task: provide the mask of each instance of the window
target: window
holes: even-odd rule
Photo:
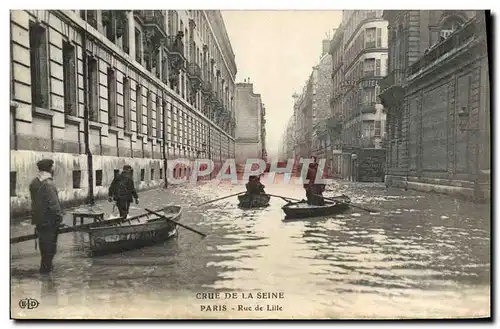
[[[153,169],[151,169],[151,181],[155,180],[154,179],[154,174],[155,170]]]
[[[365,48],[375,48],[376,44],[376,28],[367,28],[365,31]]]
[[[161,101],[159,96],[157,96],[156,99],[156,136],[157,138],[161,138],[163,129],[162,126],[162,112]]]
[[[149,91],[148,89],[147,96],[147,120],[146,135],[147,135],[151,136],[153,132],[152,111],[153,111],[153,94],[150,89]]]
[[[97,59],[87,55],[88,65],[87,70],[88,68],[88,82],[87,91],[89,103],[89,119],[92,121],[98,121],[99,103],[99,92],[98,69],[98,64]]]
[[[374,76],[375,74],[375,59],[373,58],[369,59],[365,59],[363,69],[364,67],[364,76]]]
[[[136,86],[136,111],[137,133],[142,134],[142,118],[143,114],[142,103],[142,88],[138,83]]]
[[[382,47],[382,38],[381,33],[382,35],[382,30],[381,28],[377,28],[376,31],[376,38],[377,36],[376,47],[378,48]]]
[[[141,169],[140,176],[141,181],[144,181],[145,177],[145,169]]]
[[[130,55],[129,36],[129,31],[128,20],[124,21],[126,22],[122,22],[122,24],[121,28],[123,32],[122,38],[122,48],[125,53]]]
[[[16,192],[17,178],[17,172],[13,171],[11,171],[10,174],[10,195],[11,197],[16,196]]]
[[[142,44],[141,31],[137,29],[135,29],[135,57],[136,61],[140,64],[142,64]]]
[[[440,32],[440,36],[441,40],[446,38],[463,25],[463,20],[460,18],[455,16],[451,16],[444,21],[441,26]]]
[[[96,186],[102,186],[102,182],[103,172],[102,170],[96,170]]]
[[[115,72],[112,68],[108,68],[107,72],[108,94],[108,124],[111,126],[116,126],[117,122],[117,111],[116,106],[117,108],[116,95],[116,79]]]
[[[123,95],[124,117],[124,126],[125,130],[131,130],[131,93],[130,80],[124,76],[123,81]]]
[[[116,178],[119,173],[119,169],[114,169],[114,178]]]
[[[375,87],[367,87],[369,88],[364,88],[363,93],[364,97],[363,98],[363,103],[365,104],[369,104],[375,102]]]
[[[63,85],[64,97],[64,103],[65,113],[69,115],[76,116],[77,114],[77,101],[76,97],[77,93],[76,82],[75,50],[75,47],[68,42],[63,41],[63,73],[64,81]]]
[[[381,122],[382,121],[379,120],[375,121],[375,125],[374,136],[379,137],[381,136]]]
[[[73,184],[73,188],[76,189],[80,188],[81,182],[81,170],[73,170],[72,174]]]
[[[31,90],[32,102],[33,106],[44,108],[49,108],[48,67],[47,38],[46,29],[40,25],[32,22],[30,22],[29,31],[30,61]]]
[[[160,168],[159,171],[160,179],[163,178],[163,168]]]

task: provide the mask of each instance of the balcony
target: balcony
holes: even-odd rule
[[[158,33],[164,37],[166,37],[165,16],[161,10],[134,10],[134,16],[146,30],[153,31],[154,34]]]
[[[183,60],[185,60],[184,51],[184,43],[182,39],[184,36],[184,32],[180,31],[174,36],[168,36],[167,41],[167,49],[170,54],[175,55],[182,57]]]
[[[187,69],[187,74],[191,83],[192,88],[195,93],[199,91],[201,87],[202,80],[201,75],[201,69],[197,63],[189,63]]]
[[[389,107],[396,102],[400,101],[404,95],[404,89],[403,85],[406,77],[405,74],[405,70],[401,69],[395,69],[380,81],[380,88],[382,101],[384,105]]]
[[[466,46],[473,39],[484,33],[484,23],[479,18],[475,18],[467,23],[460,29],[451,34],[444,40],[427,50],[422,57],[409,68],[409,75],[413,75],[428,67],[442,57],[454,51],[459,51],[459,49]]]

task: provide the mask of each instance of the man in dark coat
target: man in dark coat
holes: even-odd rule
[[[321,206],[325,204],[323,199],[322,194],[325,188],[324,184],[316,184],[315,179],[316,181],[316,177],[318,170],[318,166],[317,159],[314,155],[312,158],[314,162],[309,164],[309,168],[308,169],[306,179],[309,181],[303,185],[306,191],[306,196],[308,204],[313,205],[319,205]]]
[[[118,174],[113,180],[109,188],[108,195],[110,202],[114,200],[119,211],[120,217],[125,218],[127,217],[129,210],[130,204],[135,198],[135,203],[138,204],[139,202],[137,193],[134,184],[132,177],[132,167],[129,165],[125,165],[123,168],[122,173]]]
[[[247,194],[252,195],[265,193],[264,189],[265,187],[260,181],[260,176],[249,176],[249,181],[246,185],[247,190]]]
[[[58,193],[53,181],[53,167],[54,161],[49,159],[44,159],[36,163],[39,170],[39,172],[36,178],[32,180],[29,187],[30,191],[32,206],[32,224],[36,226],[36,230],[38,235],[41,257],[40,273],[48,273],[52,271],[52,265],[53,259],[57,251],[57,246],[58,230],[62,222],[63,215],[58,197]]]

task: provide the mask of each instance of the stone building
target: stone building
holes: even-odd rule
[[[64,203],[107,195],[107,189],[117,171],[126,163],[134,167],[134,179],[139,190],[164,184],[167,161],[180,157],[193,160],[197,157],[210,156],[218,165],[227,158],[234,157],[234,100],[236,67],[235,60],[220,11],[106,10],[13,10],[10,15],[11,39],[10,67],[11,73],[11,109],[10,113],[11,135],[11,211],[15,213],[29,208],[28,184],[37,172],[36,161],[42,158],[52,158],[56,164],[55,183],[60,191],[59,198]],[[174,175],[183,175],[190,168],[175,168]]]
[[[382,82],[381,97],[388,111],[388,124],[387,185],[427,191],[443,192],[478,199],[490,198],[490,89],[485,19],[483,11],[466,11],[446,10],[442,11],[392,10],[383,12],[389,23],[389,74]]]
[[[311,156],[312,150],[313,119],[313,85],[312,72],[305,85],[301,94],[294,94],[294,119],[296,131],[294,138],[294,153],[296,157],[307,158]]]
[[[344,10],[342,21],[342,29],[339,33],[342,37],[342,51],[341,62],[342,72],[335,74],[337,80],[334,85],[340,82],[341,95],[335,96],[342,99],[342,157],[341,174],[343,178],[361,181],[382,181],[384,177],[385,152],[383,148],[383,141],[385,137],[385,123],[386,115],[378,97],[380,80],[386,75],[387,67],[387,21],[383,19],[381,10]],[[336,71],[340,69],[339,59],[336,59],[337,63]],[[338,41],[334,42],[338,47]]]
[[[236,124],[235,139],[236,149],[235,153],[236,159],[236,163],[241,165],[245,164],[248,158],[257,158],[262,159],[265,145],[264,141],[265,135],[265,111],[260,94],[255,94],[253,88],[253,84],[245,82],[236,84],[235,105],[235,114]]]
[[[312,94],[312,106],[313,118],[312,123],[313,127],[312,142],[312,154],[316,155],[319,158],[325,158],[329,163],[331,159],[330,137],[326,128],[326,124],[331,115],[330,100],[332,92],[332,80],[331,76],[332,72],[332,58],[329,52],[329,40],[324,40],[327,42],[323,42],[323,51],[318,65],[313,67],[312,82],[313,93]]]

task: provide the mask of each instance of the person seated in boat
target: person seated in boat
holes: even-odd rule
[[[109,188],[108,197],[110,202],[115,201],[121,218],[126,218],[128,215],[130,204],[134,198],[137,205],[139,202],[138,195],[135,188],[133,180],[132,171],[132,167],[129,165],[124,165],[122,172],[117,175],[113,180]]]
[[[315,181],[318,170],[317,158],[313,155],[313,163],[310,162],[306,177],[307,183],[304,184],[304,188],[306,191],[307,204],[312,205],[317,205],[321,206],[325,205],[324,199],[321,194],[323,193],[325,188],[324,184],[316,184]]]
[[[265,186],[260,182],[260,176],[250,176],[249,179],[248,183],[246,184],[247,194],[250,195],[265,194],[264,190]]]

